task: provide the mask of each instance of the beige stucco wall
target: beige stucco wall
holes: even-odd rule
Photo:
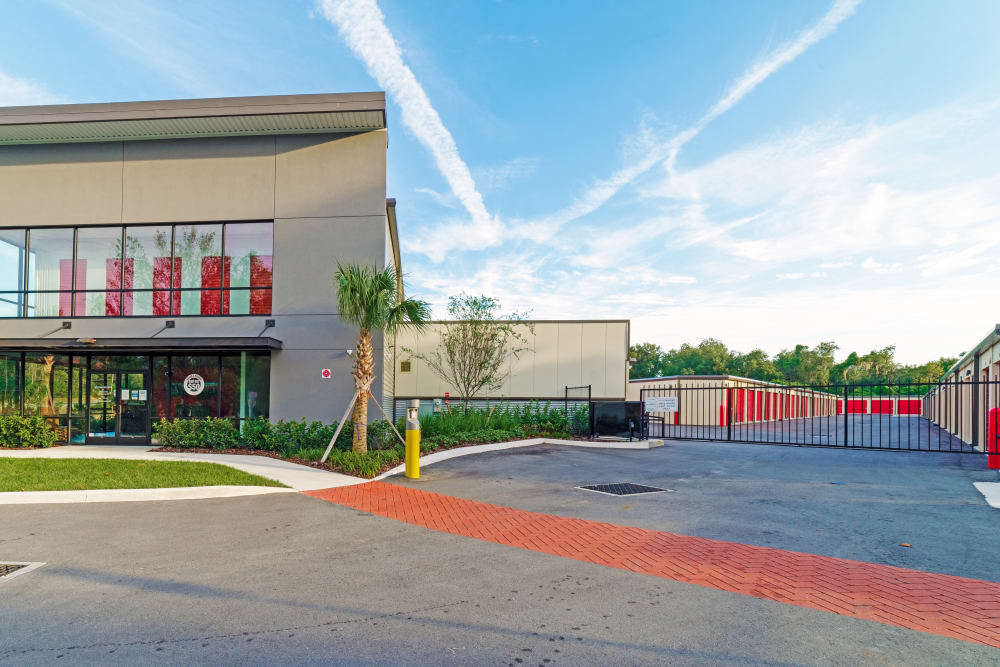
[[[623,400],[626,389],[628,336],[628,321],[541,321],[533,323],[533,334],[526,326],[520,329],[528,340],[527,349],[516,358],[508,359],[506,377],[502,388],[489,393],[493,397],[528,398],[546,398],[563,397],[565,386],[592,385],[592,398]],[[446,391],[457,397],[458,392],[443,381],[421,359],[414,359],[404,348],[427,355],[436,348],[440,340],[441,324],[433,324],[423,333],[405,331],[400,334],[396,347],[394,395],[398,397],[412,396],[423,397],[443,396]],[[411,370],[407,373],[400,372],[400,361],[411,360]]]
[[[357,134],[323,134],[16,146],[4,146],[0,152],[0,225],[71,225],[228,220],[317,218],[355,216],[385,216],[386,131],[382,130]]]
[[[384,264],[387,258],[386,173],[387,132],[383,130],[362,133],[258,136],[0,147],[0,227],[44,225],[72,226],[258,220],[274,220],[273,314],[277,326],[266,333],[282,341],[282,349],[271,354],[271,416],[275,419],[338,419],[354,390],[350,376],[353,359],[346,351],[356,347],[357,330],[344,325],[337,316],[332,278],[338,260]],[[265,316],[213,317],[74,318],[70,338],[147,337],[161,330],[164,318],[177,321],[170,337],[259,336]],[[50,332],[66,317],[0,319],[0,333],[6,338],[63,337]],[[380,336],[376,340],[376,370],[381,373],[384,363]],[[319,370],[332,368],[334,379],[323,381]],[[378,399],[384,386],[380,381],[373,389]]]

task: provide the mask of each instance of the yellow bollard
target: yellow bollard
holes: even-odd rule
[[[419,399],[412,399],[408,408],[405,431],[405,477],[412,479],[419,479],[420,438],[420,425],[418,415],[419,403]]]

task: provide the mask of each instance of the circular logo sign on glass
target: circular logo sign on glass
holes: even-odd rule
[[[205,381],[199,374],[190,374],[184,379],[183,384],[184,391],[189,395],[194,396],[200,395],[203,391],[205,386]]]

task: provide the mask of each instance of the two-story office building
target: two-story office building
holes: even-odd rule
[[[0,414],[42,415],[68,442],[147,443],[154,419],[196,417],[338,419],[353,390],[350,371],[357,332],[340,323],[331,279],[339,259],[399,267],[394,201],[386,199],[386,121],[384,93],[359,93],[0,108]],[[382,340],[375,342],[381,375]],[[372,387],[379,401],[383,386]]]

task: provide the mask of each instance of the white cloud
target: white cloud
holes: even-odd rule
[[[419,187],[414,189],[416,192],[425,194],[429,197],[436,203],[447,208],[455,209],[459,207],[459,203],[453,194],[447,193],[442,193],[426,187]]]
[[[727,91],[696,123],[662,143],[655,143],[649,140],[650,144],[644,156],[605,179],[596,181],[571,205],[547,217],[516,226],[515,232],[522,236],[538,240],[555,232],[560,226],[589,214],[601,207],[624,187],[658,163],[665,161],[671,169],[681,149],[702,132],[709,123],[733,107],[776,71],[793,61],[810,47],[829,35],[845,20],[854,13],[861,0],[836,0],[827,12],[818,22],[789,41],[782,44],[753,64],[731,84]]]
[[[685,220],[681,233],[700,234],[715,230],[706,243],[732,258],[768,264],[814,261],[822,270],[851,266],[846,258],[863,253],[873,258],[888,253],[915,257],[924,276],[983,263],[1000,238],[1000,166],[991,156],[1000,151],[1000,100],[983,103],[964,101],[891,122],[849,126],[827,123],[797,130],[729,152],[705,164],[683,172],[667,172],[661,180],[641,191],[655,205],[701,211],[700,216]],[[730,228],[734,216],[753,215],[753,224]]]
[[[541,163],[540,159],[535,157],[517,157],[495,166],[480,167],[473,169],[474,178],[482,192],[490,192],[504,188],[510,181],[526,178],[535,174],[538,170]]]
[[[797,280],[809,278],[820,278],[828,276],[825,272],[820,271],[816,272],[806,273],[802,272],[784,273],[776,274],[776,278],[780,280]]]
[[[11,76],[0,70],[0,106],[20,106],[57,103],[61,100],[41,86],[29,81]]]
[[[899,273],[902,269],[902,265],[898,263],[889,264],[877,262],[874,258],[870,257],[862,262],[861,267],[864,269],[880,274]]]
[[[385,23],[383,15],[374,0],[323,0],[321,7],[326,18],[338,28],[339,33],[351,49],[364,63],[379,85],[385,88],[400,107],[403,123],[433,156],[438,169],[459,201],[471,217],[471,221],[454,221],[425,235],[433,241],[412,240],[409,249],[420,251],[440,261],[450,249],[457,247],[481,248],[500,243],[502,226],[499,220],[489,214],[468,167],[461,157],[455,140],[444,124],[423,88],[409,67],[405,64],[401,50]]]

